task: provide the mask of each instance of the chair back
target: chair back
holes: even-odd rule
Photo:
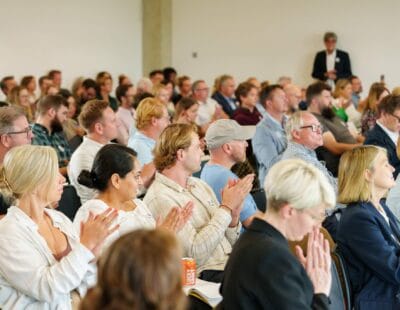
[[[60,200],[58,204],[57,210],[63,212],[72,222],[74,218],[77,211],[81,205],[81,202],[79,196],[78,196],[75,188],[71,185],[68,185],[64,186],[62,195]]]

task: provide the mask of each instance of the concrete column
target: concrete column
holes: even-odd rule
[[[142,35],[143,53],[143,75],[147,76],[150,71],[156,69],[160,69],[171,65],[172,57],[172,0],[142,0],[143,15],[143,31]]]

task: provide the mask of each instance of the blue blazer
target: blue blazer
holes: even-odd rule
[[[345,260],[348,269],[354,300],[354,306],[356,310],[381,310],[400,309],[400,231],[395,217],[382,200],[381,204],[389,219],[389,224],[371,203],[367,202],[361,202],[349,204],[342,214],[337,231],[337,240],[338,248]]]
[[[367,135],[363,145],[374,145],[382,147],[386,149],[387,151],[389,163],[396,169],[393,173],[394,178],[396,178],[400,171],[400,161],[397,155],[396,151],[396,147],[392,140],[384,131],[379,125],[375,125],[374,128],[367,132]]]
[[[336,52],[335,68],[337,76],[337,79],[349,78],[352,75],[350,59],[348,53],[337,49]],[[314,60],[312,75],[313,78],[323,81],[326,81],[328,78],[323,75],[327,72],[326,59],[326,51],[324,50],[317,53]]]
[[[231,105],[229,103],[225,97],[220,93],[219,92],[215,92],[212,96],[212,98],[218,102],[221,106],[226,114],[231,118],[233,117],[233,114],[236,109],[232,109]]]

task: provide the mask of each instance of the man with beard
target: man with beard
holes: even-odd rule
[[[65,176],[67,172],[66,168],[71,156],[71,150],[63,131],[62,124],[67,120],[68,108],[68,103],[66,99],[58,95],[48,95],[39,100],[37,107],[37,119],[32,129],[34,136],[32,140],[32,144],[39,145],[52,146],[57,152],[60,170],[60,173]]]
[[[342,153],[355,147],[362,145],[353,136],[348,129],[343,121],[337,117],[333,110],[331,101],[332,99],[330,86],[323,82],[317,82],[308,86],[306,93],[306,98],[308,106],[308,111],[312,113],[316,117],[323,127],[323,146],[316,149],[317,154],[319,159],[325,161],[328,170],[337,178],[339,161]]]
[[[209,161],[202,170],[201,175],[201,179],[207,183],[213,190],[219,202],[222,202],[221,192],[226,185],[231,180],[238,180],[238,176],[231,171],[232,166],[238,163],[243,163],[246,158],[246,149],[248,145],[246,140],[250,140],[254,136],[255,130],[255,126],[240,126],[235,120],[221,119],[211,124],[206,133],[205,138],[207,146],[211,157]],[[240,221],[244,227],[248,227],[251,223],[254,216],[257,210],[257,207],[254,200],[249,193],[245,199],[242,210],[240,213]]]

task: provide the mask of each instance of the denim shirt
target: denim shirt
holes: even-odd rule
[[[266,115],[262,121],[257,125],[255,134],[252,140],[253,151],[259,165],[259,176],[260,184],[264,184],[264,180],[271,166],[278,161],[279,161],[287,145],[287,138],[282,124],[275,120],[267,112]]]

